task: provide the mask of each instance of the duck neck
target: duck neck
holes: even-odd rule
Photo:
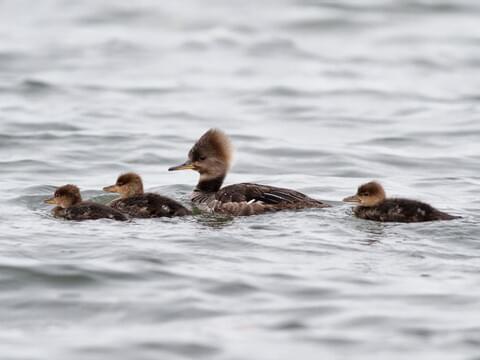
[[[200,177],[200,179],[195,189],[195,191],[206,193],[214,193],[218,191],[221,187],[225,178],[225,174],[223,175],[212,178],[204,178]]]
[[[70,202],[67,202],[66,206],[62,206],[65,208],[69,208],[78,204],[82,203],[83,200],[82,199],[80,195],[73,197]]]
[[[122,197],[126,198],[140,195],[144,194],[143,184],[140,182],[131,184],[127,187],[127,191],[123,194],[122,193]]]

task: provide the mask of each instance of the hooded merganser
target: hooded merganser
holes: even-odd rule
[[[118,177],[116,184],[102,189],[107,192],[119,193],[122,197],[112,201],[109,206],[133,217],[142,218],[183,216],[190,215],[191,211],[186,208],[182,205],[174,200],[154,193],[144,193],[142,179],[137,173],[126,173]]]
[[[45,203],[53,205],[57,205],[52,212],[54,216],[64,218],[68,220],[83,220],[110,219],[122,221],[128,220],[127,216],[120,212],[107,206],[98,203],[86,201],[82,201],[81,195],[78,186],[68,184],[61,187],[56,190],[53,197],[45,200]]]
[[[358,204],[354,209],[354,214],[359,218],[369,220],[384,222],[401,222],[406,223],[456,219],[461,217],[451,215],[440,211],[425,203],[413,200],[392,198],[387,200],[384,188],[378,183],[373,181],[362,185],[357,189],[357,194],[343,199],[346,202]]]
[[[243,216],[287,209],[322,208],[330,206],[294,190],[256,184],[244,183],[227,186],[221,189],[224,180],[231,164],[233,150],[229,137],[218,129],[210,129],[196,142],[189,152],[188,159],[184,164],[170,168],[169,171],[190,169],[199,172],[200,179],[191,197],[193,202],[199,209],[211,212],[237,216]]]

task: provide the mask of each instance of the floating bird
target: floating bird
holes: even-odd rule
[[[191,211],[176,201],[158,194],[152,193],[144,193],[142,179],[137,173],[126,173],[118,177],[115,185],[108,186],[102,189],[107,192],[119,193],[121,197],[112,201],[109,206],[133,217],[140,218],[169,217],[190,215]]]
[[[359,204],[354,209],[354,215],[358,218],[383,222],[401,222],[406,223],[456,219],[461,217],[451,215],[444,212],[440,211],[425,203],[413,200],[392,198],[388,200],[382,185],[373,181],[362,185],[357,189],[357,194],[343,199],[344,202]]]
[[[170,168],[169,171],[192,169],[200,173],[200,179],[191,197],[193,204],[201,210],[210,212],[236,216],[243,216],[288,209],[323,208],[329,205],[309,197],[297,191],[270,186],[248,183],[242,183],[228,186],[221,188],[228,171],[231,165],[233,150],[230,140],[227,135],[217,129],[210,129],[196,142],[189,152],[188,159],[184,164]]]
[[[85,220],[110,219],[115,220],[124,221],[128,220],[127,216],[120,212],[107,206],[98,203],[87,201],[83,201],[78,187],[74,185],[69,184],[58,188],[55,192],[53,197],[45,200],[45,203],[53,205],[57,205],[52,212],[54,216],[70,220],[76,220],[78,221]]]

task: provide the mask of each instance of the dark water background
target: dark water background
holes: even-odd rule
[[[476,1],[347,1],[282,0],[250,1],[134,1],[0,0],[0,356],[2,360],[147,359],[480,359],[480,245],[479,241],[480,139],[480,3]],[[197,178],[194,173],[168,173],[166,169],[183,161],[194,139],[214,125],[230,133],[237,148],[236,164],[226,182],[252,181],[294,188],[337,205],[332,209],[289,212],[227,221],[205,216],[184,219],[140,220],[126,224],[106,221],[75,223],[52,219],[42,201],[58,184],[75,183],[81,187],[85,198],[107,201],[100,189],[112,183],[120,172],[133,169],[144,176],[146,188],[187,201]],[[382,181],[391,195],[407,196],[433,203],[437,207],[465,217],[460,221],[422,224],[380,224],[352,219],[349,207],[336,201],[354,192],[358,184],[373,178]]]

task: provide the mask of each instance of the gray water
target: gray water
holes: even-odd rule
[[[480,196],[480,117],[480,5],[477,0],[341,1],[288,0],[234,1],[121,1],[3,0],[0,4],[0,354],[1,360],[152,359],[480,359]],[[111,198],[99,189],[114,182],[118,174],[131,169],[143,175],[146,188],[187,202],[198,176],[191,172],[168,173],[166,168],[183,162],[193,141],[210,127],[219,127],[231,135],[236,148],[236,161],[226,183],[249,181],[294,188],[334,204],[333,208],[229,219],[201,216],[178,219],[137,220],[130,223],[103,221],[76,223],[53,219],[43,201],[59,184],[76,183],[85,197],[104,202]],[[358,184],[373,179],[381,181],[390,195],[420,199],[464,218],[459,221],[415,224],[383,224],[353,219],[350,206],[338,201],[354,193]]]

